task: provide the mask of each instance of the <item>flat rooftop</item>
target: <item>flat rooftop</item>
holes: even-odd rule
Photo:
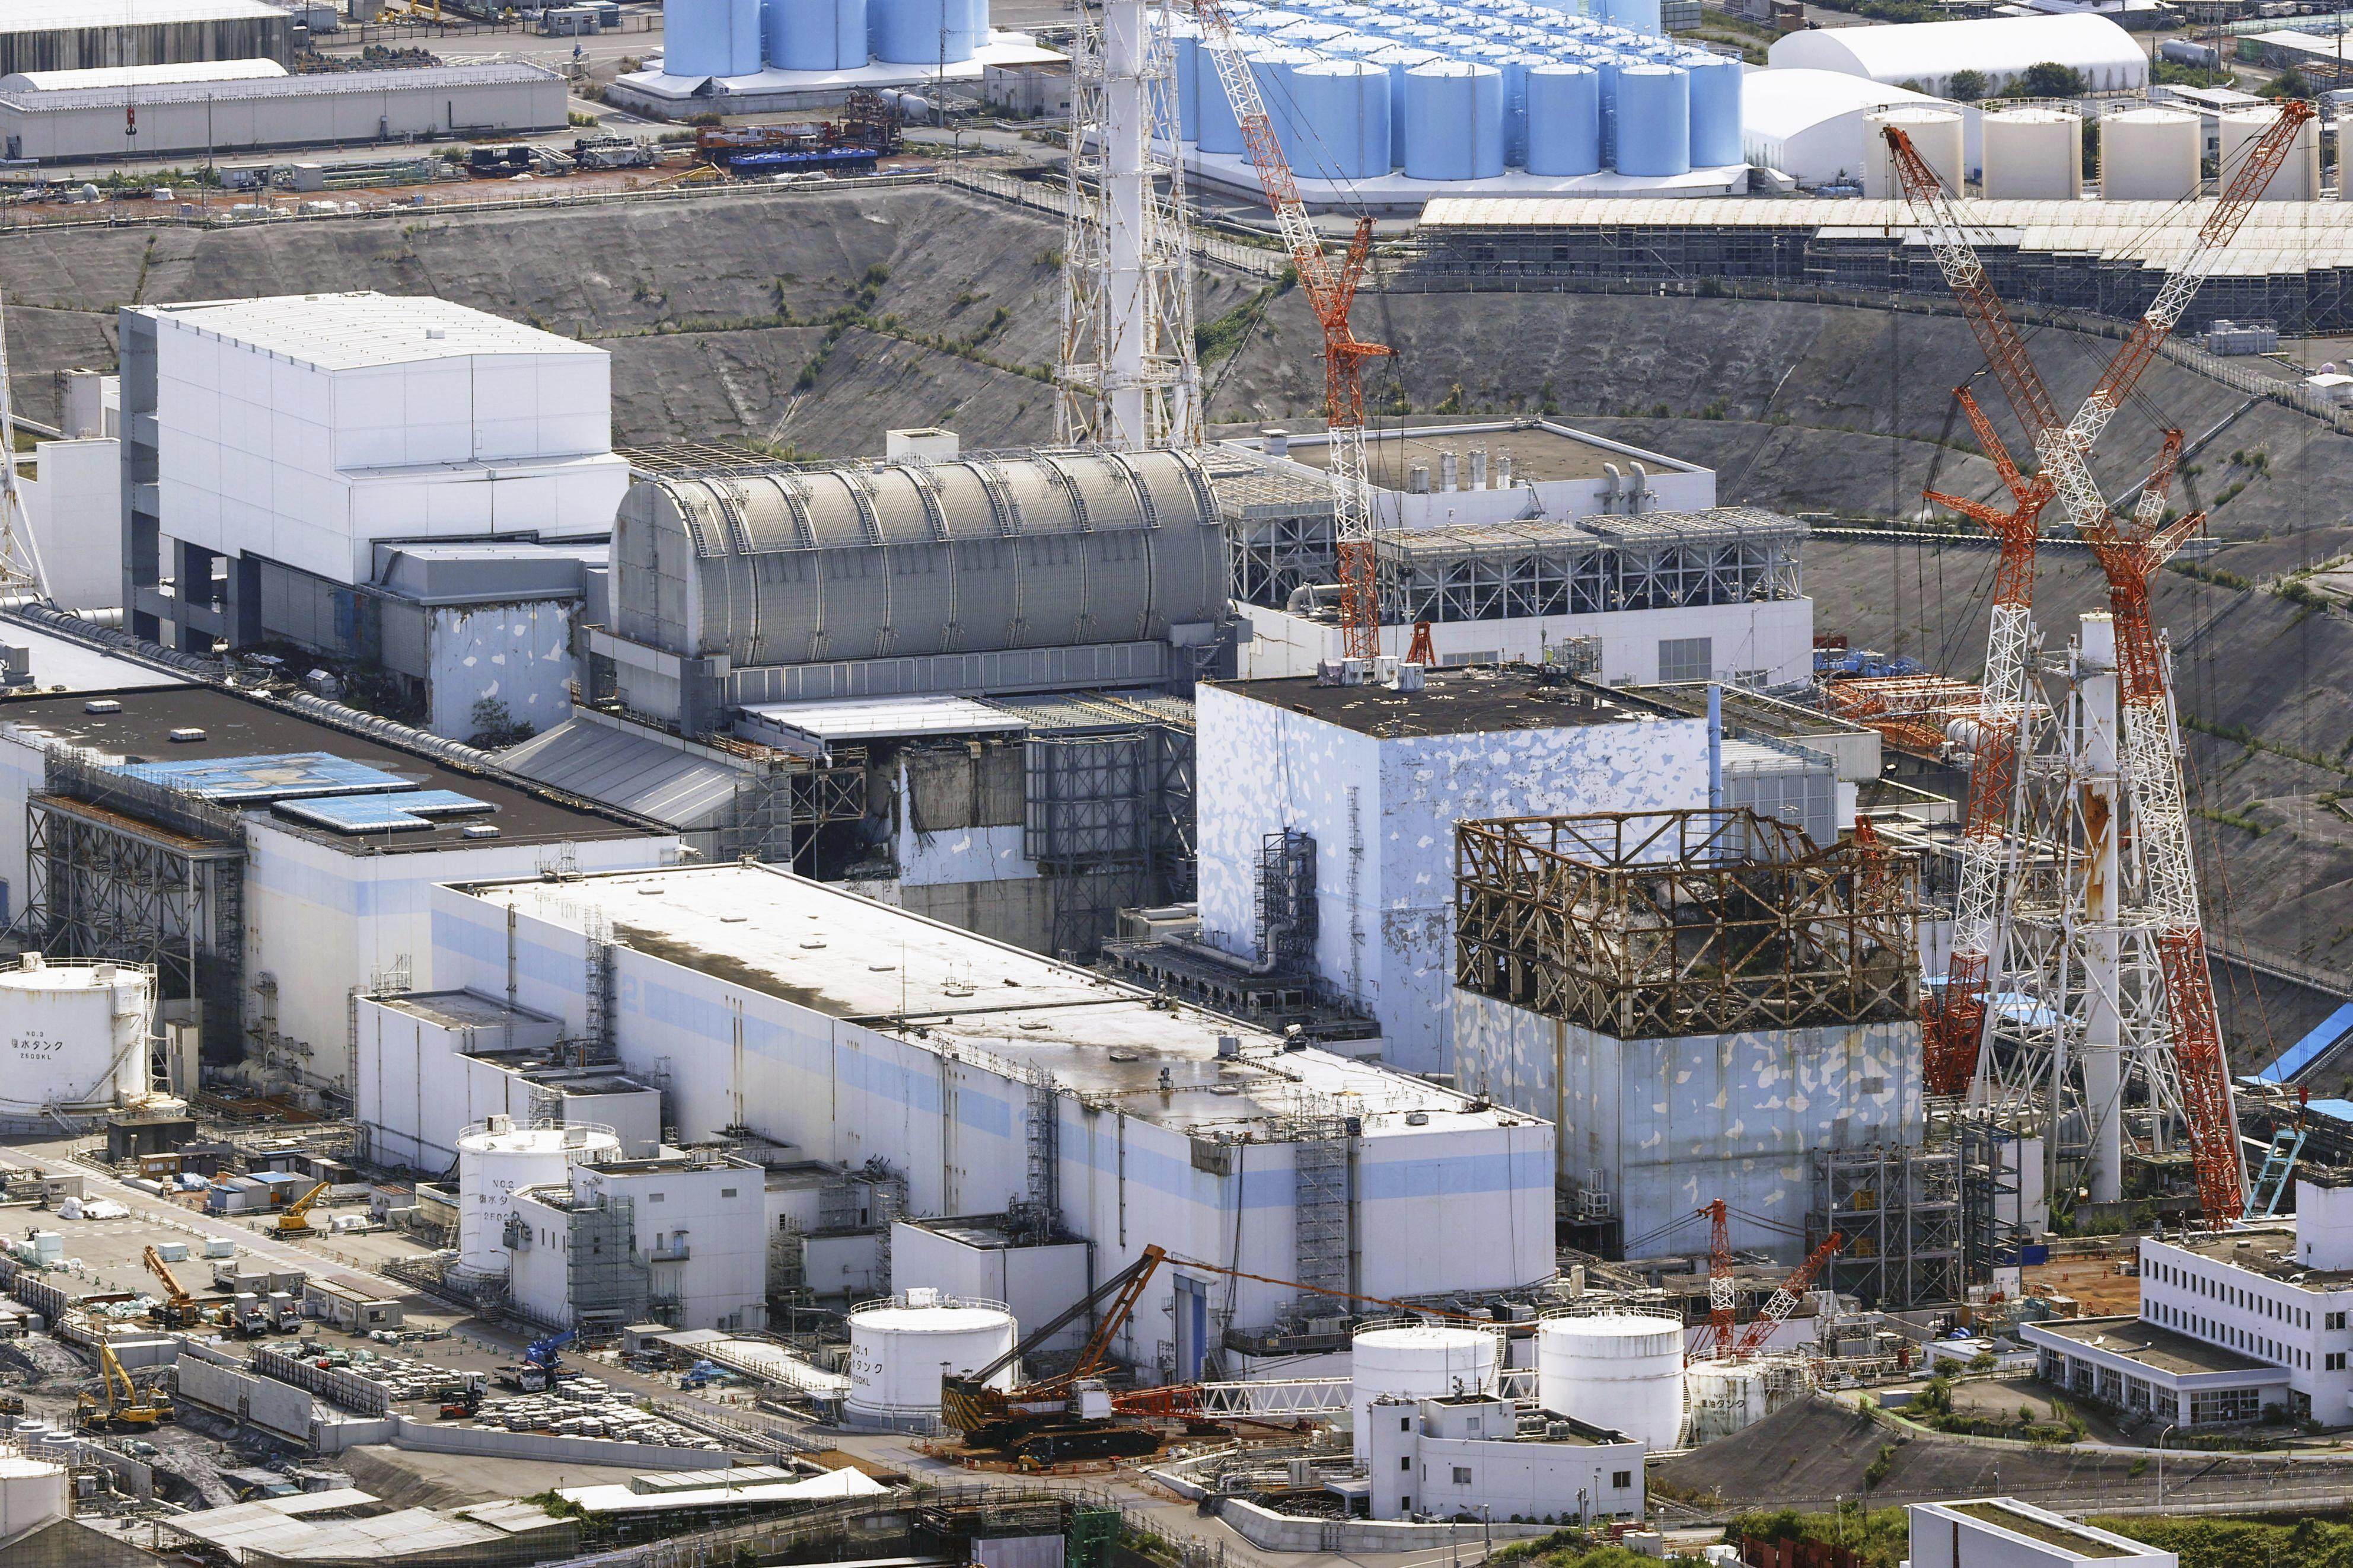
[[[2288,1375],[2285,1368],[2160,1327],[2136,1317],[2105,1317],[2083,1319],[2054,1319],[2033,1323],[2031,1327],[2085,1346],[2130,1358],[2162,1372],[2178,1375],[2240,1372],[2276,1372],[2284,1378]]]
[[[209,686],[181,686],[0,699],[0,726],[11,725],[134,764],[318,753],[394,775],[421,791],[446,791],[487,805],[491,810],[431,819],[425,826],[396,832],[340,833],[269,812],[273,826],[356,855],[444,850],[480,844],[572,842],[645,836],[649,832],[609,813],[473,773]],[[483,824],[499,829],[495,839],[470,839],[464,829]],[[90,713],[86,705],[99,698],[120,704],[118,712]],[[174,741],[173,731],[202,730],[201,740]],[[399,794],[367,795],[367,799],[397,802]]]
[[[1546,682],[1521,670],[1474,668],[1429,669],[1422,690],[1405,693],[1377,685],[1320,685],[1313,676],[1219,682],[1216,689],[1304,714],[1366,735],[1398,738],[1663,721],[1649,710],[1621,702],[1603,688],[1578,681]]]
[[[780,998],[828,1017],[873,1028],[1011,1076],[1042,1068],[1061,1090],[1092,1104],[1204,1136],[1273,1142],[1269,1121],[1298,1113],[1304,1096],[1320,1097],[1363,1119],[1366,1137],[1435,1134],[1535,1121],[1387,1068],[1310,1049],[1284,1051],[1279,1037],[1187,1005],[1164,1010],[1148,992],[768,866],[736,864],[581,877],[460,884],[474,896],[575,932],[600,915],[616,944],[734,986]],[[1240,1058],[1220,1059],[1220,1037],[1240,1041]]]
[[[546,1016],[467,990],[382,994],[368,998],[379,1005],[448,1028],[465,1028],[503,1025],[508,1019],[542,1025],[559,1022]]]
[[[131,26],[261,18],[287,19],[287,12],[259,0],[11,0],[0,12],[0,35],[69,29],[117,29]]]
[[[1872,733],[1868,727],[1843,718],[1807,709],[1777,699],[1724,685],[1720,689],[1720,711],[1725,719],[1778,738],[1865,736]],[[1707,711],[1709,685],[1704,681],[1633,687],[1629,694],[1689,716],[1704,717]]]
[[[2168,1239],[2166,1243],[2215,1262],[2247,1270],[2278,1281],[2295,1283],[2316,1291],[2341,1289],[2353,1284],[2353,1270],[2317,1269],[2297,1259],[2297,1233],[2293,1218],[2255,1227],[2244,1227],[2223,1233]]]
[[[1604,442],[1562,426],[1548,423],[1506,424],[1471,422],[1459,426],[1423,425],[1409,429],[1367,432],[1366,468],[1373,484],[1387,489],[1406,491],[1412,466],[1427,466],[1433,494],[1442,483],[1441,454],[1451,450],[1456,456],[1458,486],[1467,489],[1472,481],[1470,451],[1475,447],[1488,452],[1488,486],[1500,489],[1499,458],[1510,457],[1513,481],[1584,480],[1606,478],[1605,465],[1614,463],[1623,476],[1630,462],[1641,462],[1650,471],[1692,472],[1690,466],[1662,456]],[[1294,432],[1287,454],[1291,460],[1317,470],[1328,468],[1329,453],[1323,432]]]
[[[395,296],[364,290],[145,307],[146,312],[167,322],[317,369],[333,371],[481,355],[605,356],[603,350],[454,302],[427,296]],[[235,85],[274,92],[335,90],[337,76],[286,78],[282,82]],[[427,85],[429,76],[458,68],[427,68],[387,74],[383,86]],[[523,66],[512,73],[519,81],[546,74]]]

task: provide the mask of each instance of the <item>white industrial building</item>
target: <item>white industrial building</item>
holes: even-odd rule
[[[2178,1555],[2007,1496],[1908,1505],[1910,1568],[2074,1568],[2096,1563],[2102,1568],[2178,1568]]]
[[[45,595],[59,608],[78,611],[118,607],[122,602],[119,377],[85,370],[60,372],[63,393],[59,438],[35,440],[29,471],[19,462],[19,489],[40,560]]]
[[[282,63],[290,57],[293,17],[285,7],[257,0],[14,0],[0,12],[0,75],[267,58]]]
[[[0,820],[19,826],[0,836],[0,874],[10,905],[53,952],[155,966],[168,1017],[200,1018],[208,1063],[267,1065],[312,1089],[350,1091],[353,995],[382,988],[396,975],[423,989],[434,987],[428,888],[466,876],[530,875],[545,863],[596,868],[659,865],[677,858],[678,839],[618,814],[482,772],[386,723],[366,737],[306,717],[298,710],[206,686],[166,685],[0,700]],[[399,810],[400,795],[419,803],[426,816]]]
[[[2040,1351],[2043,1376],[2086,1396],[2187,1426],[2255,1420],[2270,1405],[2330,1428],[2353,1425],[2353,1184],[2333,1174],[2297,1176],[2294,1218],[2260,1223],[2214,1236],[2140,1241],[2140,1317],[2028,1325],[2024,1337]]]
[[[1465,1394],[1418,1399],[1387,1397],[1371,1405],[1367,1473],[1370,1516],[1377,1520],[1452,1519],[1465,1515],[1566,1523],[1641,1519],[1644,1511],[1644,1444],[1492,1394]]]
[[[891,1229],[891,1291],[901,1296],[927,1288],[955,1298],[1004,1302],[1026,1332],[1047,1322],[1092,1289],[1087,1243],[1073,1238],[1023,1233],[1001,1215],[973,1215],[896,1222]],[[1082,1342],[1089,1326],[1082,1319],[1038,1348],[1045,1352],[1072,1347]]]
[[[1779,172],[1810,185],[1862,179],[1870,154],[1867,118],[1875,110],[1899,105],[1949,110],[1962,117],[1968,160],[1975,167],[1979,136],[1979,112],[1973,107],[1950,102],[1904,86],[1842,70],[1794,67],[1750,72],[1743,82],[1743,153],[1752,164]]]
[[[628,462],[610,449],[610,359],[603,350],[438,300],[358,292],[126,309],[121,313],[124,442],[123,590],[134,633],[202,652],[281,637],[306,647],[383,662],[350,601],[394,561],[379,557],[380,543],[500,541],[529,549],[607,537],[628,481]],[[471,677],[471,693],[437,690],[436,708],[471,712],[465,695],[517,709],[527,692],[557,690],[575,675],[567,637],[535,620],[517,633],[509,616],[443,623],[451,635],[421,651],[442,686]]]
[[[526,1124],[591,1125],[611,1130],[632,1158],[656,1153],[663,1129],[659,1089],[630,1079],[609,1066],[589,1066],[562,1048],[559,1021],[474,993],[407,991],[360,997],[353,1003],[356,1052],[351,1109],[375,1162],[439,1175],[458,1159],[458,1137],[467,1127],[501,1115]]]
[[[2059,16],[2000,16],[1964,20],[1800,30],[1778,37],[1767,50],[1769,68],[1834,71],[1949,98],[1953,75],[1969,69],[1985,78],[1987,97],[2000,95],[2036,64],[2057,63],[2080,71],[2090,92],[2136,92],[2147,85],[2148,61],[2145,50],[2124,27],[2105,16],[2084,12]]]
[[[567,85],[557,73],[520,61],[488,61],[380,70],[288,74],[274,61],[225,62],[18,73],[0,79],[0,151],[9,159],[54,163],[138,156],[226,155],[263,150],[525,133],[562,128],[566,122]],[[136,138],[125,133],[125,107],[138,110]]]
[[[1092,1248],[1098,1280],[1135,1260],[1146,1244],[1261,1276],[1389,1299],[1524,1285],[1553,1274],[1552,1130],[1537,1119],[1156,999],[1150,994],[765,866],[738,864],[655,872],[481,882],[436,893],[436,984],[466,986],[561,1019],[568,1036],[606,1035],[614,1058],[634,1076],[666,1071],[671,1123],[691,1142],[727,1129],[786,1143],[838,1167],[884,1166],[903,1182],[908,1215],[994,1213],[1013,1197],[1052,1215]],[[1191,1378],[1213,1342],[1212,1301],[1238,1325],[1270,1324],[1303,1308],[1289,1288],[1177,1267],[1124,1331],[1120,1354],[1166,1377]],[[589,1016],[592,976],[604,1001]]]
[[[1705,805],[1709,785],[1707,723],[1624,706],[1590,686],[1547,687],[1521,673],[1432,671],[1421,691],[1317,684],[1312,678],[1203,685],[1197,692],[1199,941],[1240,968],[1308,974],[1365,1007],[1379,1022],[1385,1059],[1410,1072],[1452,1070],[1454,823],[1464,818]]]
[[[681,1329],[757,1330],[766,1326],[770,1223],[765,1171],[754,1162],[712,1152],[670,1150],[652,1158],[575,1163],[565,1183],[531,1185],[517,1190],[502,1236],[512,1260],[506,1292],[517,1310],[533,1321],[554,1327],[575,1326],[575,1305],[625,1272],[637,1272],[645,1312]]]

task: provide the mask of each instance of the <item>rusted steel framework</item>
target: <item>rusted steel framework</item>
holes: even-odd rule
[[[1916,863],[1852,841],[1821,849],[1794,827],[1744,808],[1500,819],[1457,826],[1457,982],[1466,989],[1625,1039],[1906,1019],[1916,1011]]]
[[[1982,699],[1978,685],[1940,675],[1857,679],[1830,682],[1823,689],[1832,713],[1878,730],[1886,739],[1918,751],[1938,752],[1947,742],[1948,725],[1955,720],[1976,715]]]

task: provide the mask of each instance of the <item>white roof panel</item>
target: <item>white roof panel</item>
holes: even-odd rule
[[[26,33],[84,28],[119,29],[125,26],[259,18],[289,19],[287,11],[259,0],[9,0],[0,7],[0,33]]]
[[[125,88],[286,78],[286,68],[272,59],[243,59],[159,64],[81,69],[20,72],[0,78],[0,90],[59,90],[79,89],[120,89]]]
[[[1027,727],[1021,719],[977,700],[945,694],[920,695],[753,705],[746,710],[761,722],[830,743],[925,734],[967,734],[1019,731]]]
[[[1793,68],[1746,71],[1742,81],[1743,133],[1778,142],[1844,115],[1899,103],[1943,105],[1946,101],[1898,86],[1878,83],[1869,78],[1839,71]]]
[[[175,325],[322,370],[334,371],[481,355],[600,355],[605,351],[463,305],[436,298],[360,291],[149,307],[160,323]],[[314,81],[349,80],[332,74],[259,85],[274,88]],[[425,74],[421,70],[387,73],[407,79]]]
[[[1885,81],[1941,79],[1966,68],[1988,74],[2020,72],[2037,63],[2056,62],[2079,69],[2121,68],[2131,72],[2136,84],[2145,75],[2147,60],[2130,33],[2104,15],[2073,13],[2055,16],[2002,16],[1948,21],[1809,29],[1779,37],[1767,48],[1771,66],[1843,70]]]

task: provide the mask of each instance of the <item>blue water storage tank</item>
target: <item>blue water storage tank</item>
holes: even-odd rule
[[[1201,28],[1188,17],[1172,17],[1169,22],[1176,108],[1181,141],[1197,142],[1198,135],[1200,95],[1200,73],[1205,64],[1200,47]],[[1218,90],[1211,66],[1211,91]]]
[[[1602,15],[1609,22],[1639,34],[1652,37],[1663,36],[1660,0],[1603,0]]]
[[[1601,167],[1599,72],[1583,64],[1554,64],[1531,68],[1528,77],[1528,149],[1525,166],[1529,174],[1556,177],[1598,174]]]
[[[1390,167],[1390,78],[1387,67],[1364,60],[1329,60],[1302,65],[1292,73],[1291,85],[1296,102],[1302,145],[1293,161],[1294,171],[1305,178],[1359,182],[1386,174]]]
[[[1688,174],[1692,167],[1690,76],[1680,67],[1651,62],[1620,68],[1617,83],[1618,120],[1614,166],[1620,174],[1634,176],[1662,177]]]
[[[1314,47],[1333,37],[1340,36],[1347,30],[1343,25],[1319,18],[1307,18],[1288,25],[1278,31],[1263,32],[1260,36],[1304,47]]]
[[[1496,177],[1504,172],[1504,125],[1501,74],[1492,66],[1455,60],[1440,60],[1414,68],[1407,73],[1405,171],[1409,177],[1435,180],[1459,180]]]
[[[970,16],[969,26],[973,47],[977,49],[988,42],[992,29],[992,21],[990,12],[990,0],[969,0]]]
[[[767,64],[778,69],[799,71],[828,71],[860,68],[867,64],[867,23],[865,0],[770,0],[765,16],[765,43]]]
[[[1238,118],[1221,81],[1211,51],[1202,47],[1197,57],[1198,107],[1195,139],[1199,152],[1237,156],[1247,152]]]
[[[868,8],[870,42],[875,60],[893,64],[933,65],[967,61],[973,54],[970,0],[870,0]]]
[[[681,0],[664,8],[664,71],[670,75],[697,77],[753,75],[760,69],[762,51],[760,0]]]
[[[1367,61],[1384,66],[1390,73],[1389,114],[1391,132],[1390,167],[1395,168],[1404,163],[1406,120],[1404,107],[1407,74],[1412,68],[1441,58],[1432,52],[1402,44],[1394,44],[1367,57]]]
[[[1690,160],[1694,167],[1716,167],[1742,163],[1743,66],[1737,61],[1717,56],[1686,64],[1690,98]]]
[[[1246,55],[1260,97],[1286,159],[1296,168],[1301,164],[1306,142],[1298,116],[1296,94],[1291,79],[1298,68],[1315,62],[1316,58],[1310,50],[1283,45],[1267,44],[1247,49]]]
[[[1493,62],[1502,73],[1504,106],[1505,135],[1505,162],[1510,166],[1525,166],[1527,155],[1528,101],[1527,85],[1530,70],[1549,62],[1544,56],[1507,52]]]

